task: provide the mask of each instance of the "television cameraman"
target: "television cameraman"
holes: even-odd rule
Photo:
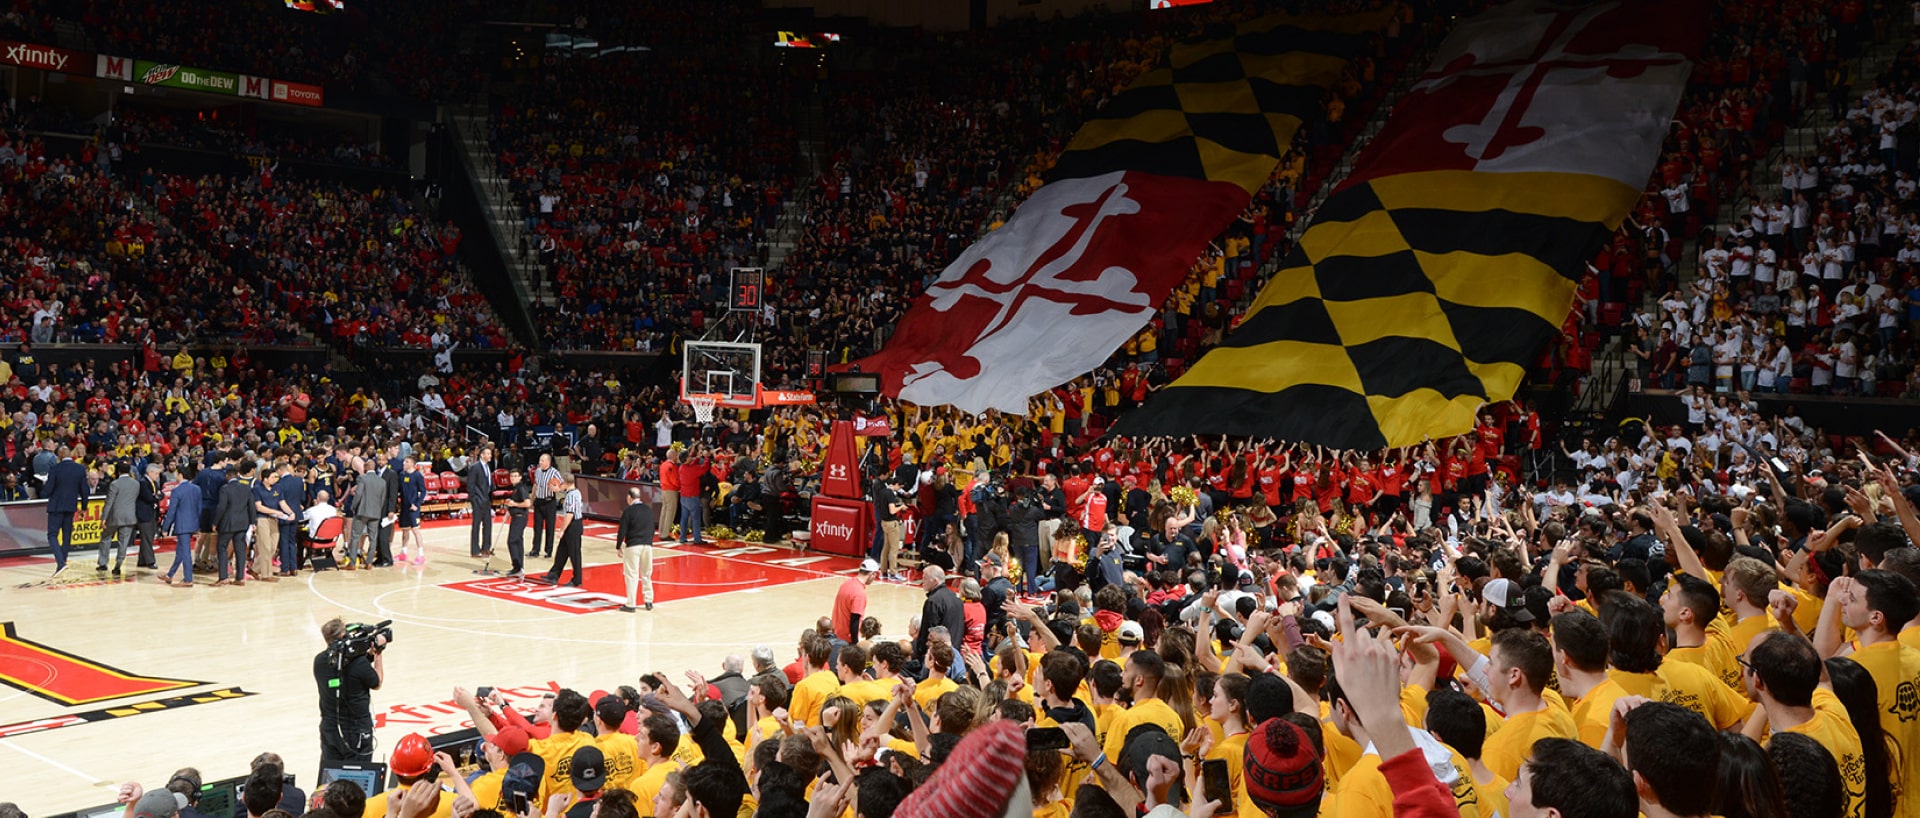
[[[384,677],[382,651],[392,638],[386,622],[376,626],[348,625],[337,617],[323,624],[321,632],[328,647],[314,657],[313,671],[319,695],[320,712],[321,766],[322,770],[346,762],[372,762],[374,722],[370,710],[370,693],[381,686]]]

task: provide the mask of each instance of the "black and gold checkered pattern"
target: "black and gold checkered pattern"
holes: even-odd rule
[[[1569,311],[1584,264],[1633,204],[1638,192],[1610,179],[1578,174],[1445,171],[1387,176],[1349,187],[1327,200],[1280,270],[1251,306],[1242,325],[1146,406],[1122,419],[1116,433],[1141,436],[1205,434],[1247,435],[1365,450],[1408,445],[1469,431],[1483,402],[1511,399],[1532,357],[1556,334]]]
[[[1335,17],[1266,17],[1220,32],[1211,39],[1172,46],[1161,66],[1144,73],[1085,123],[1059,159],[1048,180],[1086,178],[1127,170],[1191,179],[1232,182],[1252,194],[1266,182],[1303,121],[1321,112],[1327,88],[1339,79],[1348,62],[1366,51],[1369,35],[1385,26],[1387,12]]]

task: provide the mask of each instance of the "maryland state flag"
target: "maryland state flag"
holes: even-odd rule
[[[914,303],[883,350],[854,364],[880,376],[885,394],[923,405],[952,405],[976,414],[990,408],[1024,415],[1030,397],[1095,368],[1148,321],[1165,298],[1184,280],[1201,252],[1248,204],[1254,191],[1266,182],[1303,120],[1319,115],[1328,88],[1387,20],[1388,11],[1356,16],[1315,18],[1270,17],[1222,30],[1212,40],[1175,45],[1159,68],[1146,73],[1105,105],[1073,138],[1045,184],[1002,226],[969,248]]]
[[[1361,450],[1406,445],[1467,432],[1484,402],[1511,399],[1531,361],[1566,320],[1585,263],[1636,203],[1653,167],[1706,30],[1701,0],[1625,0],[1587,4],[1522,0],[1461,22],[1441,46],[1434,62],[1398,105],[1384,129],[1356,160],[1354,173],[1322,205],[1308,230],[1223,344],[1203,356],[1187,373],[1117,424],[1115,433],[1142,436],[1227,433]]]

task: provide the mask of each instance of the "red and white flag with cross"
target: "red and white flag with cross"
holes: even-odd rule
[[[992,409],[1025,415],[1030,397],[1089,372],[1147,324],[1168,294],[1186,278],[1196,258],[1218,231],[1247,205],[1250,195],[1232,183],[1179,178],[1126,170],[1088,178],[1056,180],[1040,188],[999,228],[963,252],[914,304],[882,351],[857,362],[862,371],[880,375],[884,393],[921,405],[951,405],[976,414]]]
[[[1578,173],[1613,179],[1637,190],[1647,183],[1690,71],[1707,18],[1702,0],[1618,0],[1592,3],[1521,0],[1462,21],[1443,43],[1429,68],[1396,106],[1389,125],[1365,148],[1345,186],[1404,173],[1442,171]]]

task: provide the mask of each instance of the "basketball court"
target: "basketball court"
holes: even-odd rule
[[[180,766],[196,766],[207,780],[243,775],[252,756],[269,749],[285,756],[301,787],[310,788],[318,767],[317,694],[312,659],[323,647],[318,626],[336,615],[354,623],[392,620],[396,641],[385,653],[386,683],[373,696],[379,762],[406,732],[446,733],[468,726],[466,714],[451,703],[453,687],[493,686],[529,709],[542,693],[562,687],[609,689],[656,670],[680,680],[688,668],[717,676],[723,657],[768,644],[782,665],[794,659],[798,634],[831,610],[833,594],[856,560],[755,544],[655,547],[656,610],[621,613],[624,585],[607,522],[587,524],[585,586],[579,589],[475,572],[483,561],[468,558],[466,520],[456,519],[423,527],[428,563],[354,572],[308,572],[276,582],[213,589],[207,576],[192,591],[167,587],[148,569],[108,583],[93,572],[93,551],[75,552],[68,573],[50,584],[51,557],[11,558],[0,568],[0,783],[0,800],[16,801],[29,815],[43,816],[109,803],[124,780],[158,787]],[[869,610],[891,635],[903,635],[925,596],[916,586],[873,584]],[[496,531],[496,570],[505,570],[504,532]],[[529,576],[543,573],[552,561],[528,560]]]

